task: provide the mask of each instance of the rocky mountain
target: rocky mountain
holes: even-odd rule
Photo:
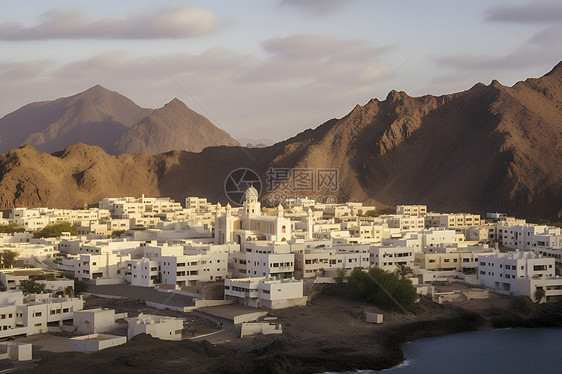
[[[199,151],[207,146],[224,145],[239,145],[227,133],[217,128],[204,117],[194,112],[177,99],[157,110],[142,108],[124,96],[98,85],[76,95],[60,99],[29,104],[0,119],[0,153],[5,153],[24,144],[28,144],[39,150],[51,153],[80,142],[100,146],[109,154],[131,153],[154,153],[165,152],[176,149],[180,150]]]
[[[132,154],[143,153],[155,154],[175,150],[188,150],[194,152],[199,152],[208,146],[233,145],[239,144],[226,132],[213,125],[208,119],[188,108],[184,103],[177,99],[174,99],[162,108],[155,110],[121,136],[115,143],[115,154],[126,153]]]
[[[114,141],[152,111],[140,107],[124,96],[97,85],[83,92],[73,96],[50,101],[37,102],[25,106],[0,119],[0,153],[4,153],[23,144],[29,144],[41,151],[50,152],[58,151],[78,142],[85,142],[92,145],[97,145],[112,153]]]
[[[494,80],[490,85],[478,84],[466,91],[437,97],[433,96],[411,97],[403,92],[391,91],[384,101],[373,99],[363,106],[357,106],[344,118],[331,120],[313,130],[309,129],[292,138],[265,148],[209,147],[199,153],[185,152],[171,152],[149,156],[145,154],[109,156],[99,148],[79,144],[52,155],[42,153],[29,146],[14,150],[0,157],[0,206],[82,206],[85,202],[92,203],[105,196],[141,195],[169,196],[181,202],[187,196],[206,196],[212,201],[226,202],[224,180],[232,170],[242,167],[252,168],[260,175],[264,186],[263,197],[269,168],[337,169],[338,173],[337,191],[287,191],[287,194],[315,195],[336,194],[340,200],[351,200],[390,205],[401,203],[427,203],[433,211],[469,211],[474,212],[501,211],[524,217],[556,217],[562,206],[562,63],[539,79],[528,79],[511,87],[503,86]]]

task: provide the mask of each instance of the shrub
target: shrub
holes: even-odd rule
[[[57,223],[45,226],[43,229],[34,233],[34,237],[38,238],[45,237],[60,237],[63,232],[70,232],[71,235],[76,235],[78,232],[75,226],[70,223],[71,222],[63,222]]]
[[[418,297],[415,289],[409,279],[401,279],[398,275],[383,270],[377,267],[369,269],[368,273],[357,268],[353,270],[348,279],[347,285],[352,294],[387,310],[412,310]]]

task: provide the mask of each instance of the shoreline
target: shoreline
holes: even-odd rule
[[[312,300],[311,304],[301,308],[270,311],[283,326],[283,335],[259,335],[253,338],[236,339],[219,344],[212,344],[212,336],[203,341],[184,340],[179,342],[162,341],[143,334],[124,345],[98,352],[87,354],[70,352],[52,354],[43,358],[34,369],[26,371],[32,373],[68,372],[91,373],[168,373],[173,371],[208,374],[213,373],[286,373],[315,374],[329,372],[346,372],[360,370],[381,370],[393,368],[405,361],[402,345],[411,341],[463,332],[510,327],[562,327],[562,303],[536,305],[528,299],[496,296],[490,299],[452,305],[448,304],[441,305],[422,298],[413,315],[403,315],[399,313],[385,313],[385,322],[381,325],[366,324],[362,319],[364,310],[373,306],[344,294],[341,289],[331,289]]]

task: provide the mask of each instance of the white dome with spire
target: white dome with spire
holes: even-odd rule
[[[259,197],[259,194],[256,188],[253,187],[253,185],[246,190],[245,195],[245,200],[248,202],[257,202]]]

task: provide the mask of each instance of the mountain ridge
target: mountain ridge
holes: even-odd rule
[[[24,144],[29,144],[42,151],[55,152],[73,144],[81,142],[102,147],[109,154],[128,153],[157,153],[177,149],[193,150],[199,151],[206,146],[215,145],[238,145],[226,132],[217,128],[204,117],[194,112],[176,98],[162,108],[156,109],[141,108],[131,100],[117,92],[109,90],[100,85],[96,85],[86,90],[71,96],[29,104],[7,115],[0,119],[0,153],[5,153]],[[177,118],[170,118],[170,123],[160,120],[153,124],[153,131],[161,135],[158,140],[159,146],[155,148],[150,140],[151,133],[143,133],[141,122],[158,111],[169,111],[171,102],[173,108],[179,108],[188,114],[184,120]],[[129,149],[122,139],[136,139],[137,143]],[[189,141],[180,141],[179,136],[189,137]]]
[[[235,168],[246,167],[256,171],[265,185],[269,168],[338,169],[338,191],[290,191],[289,195],[322,195],[333,193],[340,201],[349,200],[388,205],[403,203],[426,203],[434,211],[469,211],[473,212],[500,211],[529,218],[551,218],[559,216],[562,206],[562,77],[559,65],[541,78],[527,79],[509,87],[494,81],[487,85],[479,83],[464,91],[445,95],[411,97],[401,91],[390,91],[385,100],[370,99],[365,105],[357,105],[343,118],[330,120],[313,129],[307,129],[284,141],[262,148],[246,148],[238,146],[207,147],[198,152],[176,151],[151,155],[147,154],[111,156],[85,145],[76,145],[54,155],[42,154],[30,147],[20,148],[0,157],[0,206],[81,206],[85,201],[93,203],[106,196],[141,195],[169,196],[181,202],[187,196],[202,196],[214,201],[227,202],[223,187],[226,176]],[[57,189],[59,185],[47,181],[54,172],[68,187],[65,198]],[[264,191],[261,198],[265,200],[282,191]],[[111,170],[110,176],[102,175],[104,170]]]

